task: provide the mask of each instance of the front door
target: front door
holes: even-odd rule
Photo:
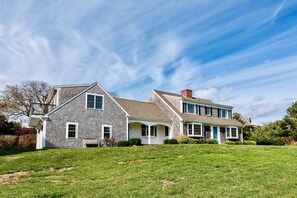
[[[217,140],[218,138],[218,134],[217,127],[213,127],[213,139]]]

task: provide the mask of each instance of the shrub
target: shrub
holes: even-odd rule
[[[197,140],[192,138],[189,138],[188,140],[188,144],[197,144]]]
[[[18,136],[10,135],[3,135],[1,136],[0,137],[0,150],[4,151],[13,150],[19,149],[18,148],[19,137]]]
[[[228,140],[224,142],[224,144],[231,145],[235,145],[235,142],[233,141]]]
[[[126,147],[130,146],[130,142],[126,140],[122,140],[118,141],[118,145],[117,143],[118,147]]]
[[[19,137],[19,143],[18,147],[21,149],[35,149],[36,147],[36,135],[34,134],[25,134],[27,135],[23,135]]]
[[[17,129],[15,132],[15,134],[19,136],[27,134],[30,134],[32,130],[31,128],[19,128],[21,129]]]
[[[207,142],[205,143],[210,144],[218,144],[218,141],[213,139],[210,139],[205,141]]]
[[[178,144],[178,141],[175,139],[165,139],[164,142],[164,144]]]
[[[258,143],[255,141],[250,140],[246,140],[242,143],[245,145],[255,145]]]
[[[179,144],[187,144],[189,140],[189,138],[187,136],[183,135],[182,135],[178,137],[177,140]]]
[[[100,142],[101,147],[102,146],[113,147],[117,145],[117,144],[114,137],[110,137],[112,138],[104,138],[103,141]]]
[[[141,138],[133,138],[129,139],[130,146],[137,145],[141,145]]]
[[[206,142],[207,141],[203,138],[199,139],[197,139],[196,142],[198,144],[205,144]]]

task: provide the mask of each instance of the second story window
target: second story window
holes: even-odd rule
[[[221,117],[223,118],[227,118],[227,110],[226,109],[222,109],[221,112]]]
[[[191,103],[185,103],[184,101],[183,106],[183,113],[196,114],[197,112],[197,106],[199,106]]]
[[[212,114],[212,108],[211,107],[207,107],[206,105],[205,110],[205,114],[209,116],[213,115]]]
[[[94,109],[104,110],[103,109],[103,96],[101,95],[91,94],[87,94],[87,108]]]

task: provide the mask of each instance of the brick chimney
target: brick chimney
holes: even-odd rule
[[[188,98],[192,98],[192,90],[188,89],[184,89],[186,90],[182,90],[181,93],[182,96]]]

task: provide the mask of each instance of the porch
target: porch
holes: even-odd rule
[[[170,123],[158,122],[145,121],[137,120],[129,120],[128,129],[128,139],[135,138],[141,138],[142,144],[163,144],[165,139],[172,138],[172,132],[171,125]]]

